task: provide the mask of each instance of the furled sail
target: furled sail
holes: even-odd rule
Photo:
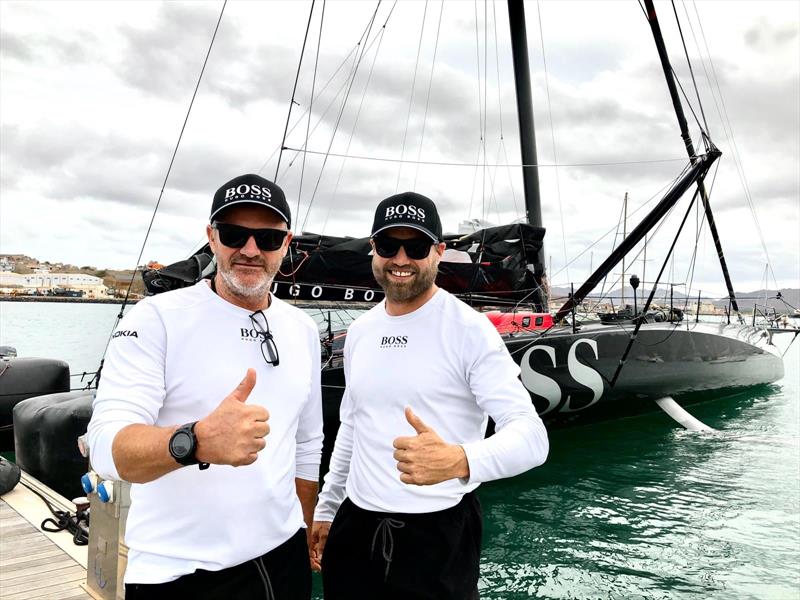
[[[467,298],[475,304],[526,304],[541,307],[545,301],[542,279],[544,268],[541,252],[545,229],[522,223],[481,229],[469,235],[445,235],[446,250],[439,267],[437,285],[451,292]],[[383,298],[372,274],[369,238],[340,237],[305,233],[294,237],[275,281],[272,292],[284,299],[375,302]],[[148,293],[152,294],[189,285],[210,274],[203,266],[211,252],[206,245],[190,258],[157,270],[145,267],[143,277]]]

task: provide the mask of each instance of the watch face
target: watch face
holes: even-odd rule
[[[188,456],[192,449],[192,437],[187,433],[179,430],[173,437],[171,441],[171,448],[173,455],[177,458],[182,458]]]

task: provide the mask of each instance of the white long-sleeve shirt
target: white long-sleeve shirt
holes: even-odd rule
[[[265,406],[270,414],[266,447],[252,465],[238,467],[215,465],[201,472],[197,466],[183,467],[146,484],[133,484],[125,540],[130,549],[125,579],[126,583],[162,583],[199,569],[218,570],[239,564],[276,548],[304,526],[301,507],[296,493],[295,478],[317,481],[321,454],[322,422],[320,383],[320,347],[317,327],[309,316],[273,296],[270,308],[264,310],[281,359],[278,367],[267,364],[262,356],[259,338],[249,318],[250,312],[218,297],[204,280],[194,286],[148,298],[138,303],[120,323],[108,348],[88,434],[93,468],[105,478],[120,479],[111,452],[113,440],[122,428],[135,423],[168,427],[200,420],[210,414],[241,381],[249,367],[255,368],[258,381],[246,402]]]
[[[361,508],[374,511],[415,513],[439,511],[458,504],[462,496],[483,482],[517,475],[545,462],[549,448],[546,430],[518,376],[519,368],[509,354],[500,336],[487,319],[444,290],[440,290],[418,310],[402,316],[389,316],[382,302],[350,324],[344,351],[346,387],[340,410],[341,422],[330,465],[316,509],[315,520],[331,521],[345,496]],[[417,434],[403,414],[407,405],[446,442],[463,445],[471,471],[468,480],[452,479],[429,487],[403,484],[393,456],[395,438]],[[484,440],[488,416],[496,422],[496,434]]]

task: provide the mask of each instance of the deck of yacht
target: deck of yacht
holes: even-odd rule
[[[21,482],[11,491],[0,497],[0,600],[40,599],[53,600],[90,599],[82,585],[86,580],[87,546],[76,546],[68,532],[49,533],[41,530],[40,525],[45,518],[52,516],[44,502],[27,485],[45,495],[55,508],[74,511],[74,505],[34,479],[23,474]]]

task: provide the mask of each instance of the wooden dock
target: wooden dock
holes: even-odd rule
[[[21,482],[11,491],[0,498],[0,600],[42,599],[48,600],[91,599],[82,586],[86,580],[87,547],[74,545],[71,534],[65,531],[54,533],[43,532],[40,528],[41,521],[51,515],[44,502]],[[23,481],[47,497],[56,509],[69,509],[74,511],[74,506],[35,480],[23,474]]]

